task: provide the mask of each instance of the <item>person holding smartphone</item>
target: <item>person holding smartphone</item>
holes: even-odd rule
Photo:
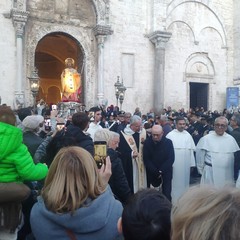
[[[107,156],[106,163],[99,171],[91,154],[82,148],[74,146],[63,148],[58,152],[49,169],[49,173],[45,181],[41,196],[33,207],[31,213],[31,225],[34,236],[36,240],[65,239],[106,240],[115,239],[122,235],[118,233],[117,226],[118,220],[122,213],[123,208],[120,202],[114,199],[111,189],[108,185],[108,181],[111,175],[111,162]]]
[[[129,187],[127,179],[123,169],[122,163],[118,153],[116,149],[118,146],[120,140],[120,136],[118,133],[111,131],[107,129],[102,129],[96,132],[94,137],[96,141],[102,143],[100,142],[105,141],[107,145],[107,153],[106,155],[110,157],[112,168],[112,176],[110,177],[109,184],[111,188],[113,193],[118,200],[122,202],[123,205],[125,205],[129,198],[132,195],[130,187]]]

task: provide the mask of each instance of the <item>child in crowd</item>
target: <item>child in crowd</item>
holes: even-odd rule
[[[48,170],[47,166],[40,163],[35,165],[27,148],[22,142],[23,138],[22,130],[16,127],[15,128],[16,117],[13,111],[7,106],[0,106],[0,200],[0,214],[1,218],[0,225],[0,235],[5,240],[4,236],[9,237],[6,239],[16,239],[17,229],[21,219],[21,201],[28,196],[30,192],[27,187],[23,183],[23,181],[34,181],[44,179],[47,174]]]

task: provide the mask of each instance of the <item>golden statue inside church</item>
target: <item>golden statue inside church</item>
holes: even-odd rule
[[[70,102],[68,101],[75,102],[79,102],[81,91],[81,77],[80,75],[74,67],[75,63],[74,59],[70,58],[68,58],[65,60],[65,64],[66,68],[63,71],[61,75],[62,95],[62,101],[65,102]]]

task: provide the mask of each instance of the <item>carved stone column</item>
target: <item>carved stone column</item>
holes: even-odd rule
[[[112,34],[113,32],[110,26],[102,25],[98,25],[93,29],[96,39],[97,39],[98,49],[98,69],[97,78],[98,76],[97,82],[98,80],[97,89],[97,93],[98,101],[101,106],[104,100],[104,43],[107,36]]]
[[[22,106],[24,105],[24,90],[23,71],[23,44],[24,28],[28,18],[28,12],[20,10],[14,9],[12,11],[12,18],[16,33],[16,39],[17,59],[17,75],[16,80],[15,99],[16,103],[15,103],[19,108],[19,105]]]
[[[158,112],[162,110],[164,106],[163,107],[164,101],[164,80],[165,80],[164,76],[165,66],[165,47],[172,34],[168,32],[164,31],[156,31],[154,32],[148,36],[151,42],[155,44],[155,57],[154,78],[154,82],[153,86],[154,98],[153,106],[155,111]]]

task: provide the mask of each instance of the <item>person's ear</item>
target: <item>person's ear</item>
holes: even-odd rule
[[[119,233],[122,234],[122,219],[121,216],[118,220],[117,224],[117,228]]]

